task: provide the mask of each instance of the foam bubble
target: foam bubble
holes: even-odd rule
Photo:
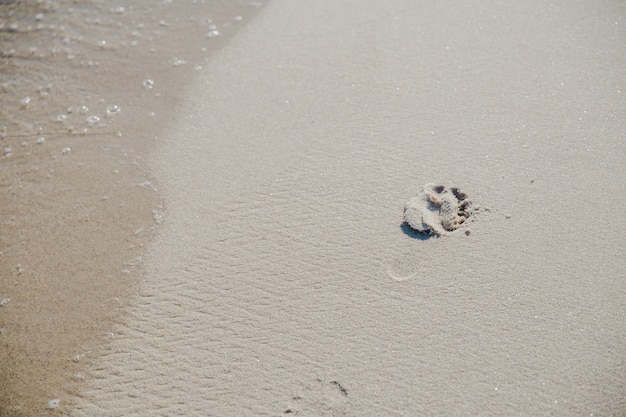
[[[31,100],[31,99],[28,95],[21,100],[20,105],[23,110],[25,108],[30,104]]]
[[[121,108],[117,105],[111,105],[106,108],[106,114],[109,118],[110,117],[120,112],[121,110]]]
[[[152,89],[154,86],[154,81],[151,79],[145,79],[142,84],[144,88],[148,89]]]
[[[174,66],[178,66],[186,64],[187,62],[184,60],[175,57],[169,60],[169,62]]]
[[[100,122],[100,117],[96,116],[97,115],[94,115],[87,117],[86,122],[90,124],[95,124],[99,122]]]
[[[60,405],[61,400],[59,399],[53,399],[49,401],[47,407],[49,409],[55,409],[59,407]]]

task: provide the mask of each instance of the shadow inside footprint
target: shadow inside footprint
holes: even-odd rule
[[[403,222],[400,227],[403,233],[408,236],[414,239],[421,240],[427,240],[432,238],[435,236],[431,233],[427,232],[420,232],[414,229],[405,222]]]

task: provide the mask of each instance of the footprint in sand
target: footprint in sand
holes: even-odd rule
[[[329,416],[336,417],[352,415],[349,411],[349,406],[348,397],[349,391],[345,385],[336,380],[328,381],[324,381],[318,378],[311,384],[305,384],[300,387],[298,394],[293,396],[282,413],[283,417],[290,416],[308,417]]]
[[[426,184],[418,194],[407,202],[404,208],[404,223],[408,224],[414,231],[421,233],[439,236],[445,236],[463,226],[472,213],[471,206],[471,202],[465,193],[461,192],[458,188],[432,184]]]

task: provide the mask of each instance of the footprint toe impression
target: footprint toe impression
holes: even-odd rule
[[[458,188],[432,184],[426,184],[418,194],[407,202],[404,208],[404,222],[417,232],[433,234],[437,236],[444,236],[462,226],[471,214],[471,202],[467,197],[465,193],[461,192]]]

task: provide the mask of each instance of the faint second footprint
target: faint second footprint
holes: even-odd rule
[[[343,417],[349,415],[348,408],[348,389],[345,383],[334,380],[329,381],[318,378],[310,384],[306,384],[299,389],[300,393],[292,397],[288,405],[282,412],[283,416],[297,415],[299,417],[319,417],[323,416],[330,417]]]

